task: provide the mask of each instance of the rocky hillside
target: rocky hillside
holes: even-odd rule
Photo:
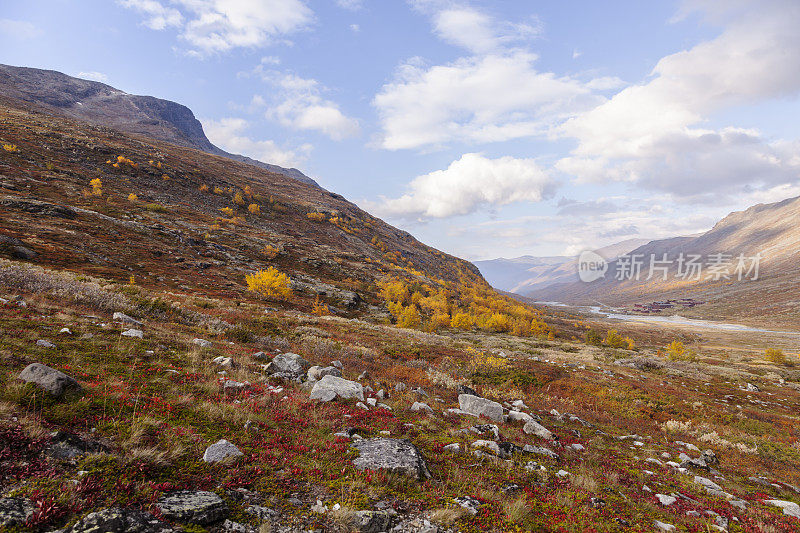
[[[731,213],[706,233],[696,236],[653,241],[630,252],[630,256],[637,255],[644,260],[640,279],[616,279],[615,274],[620,268],[620,261],[610,262],[608,273],[603,279],[590,283],[575,282],[550,286],[527,294],[532,298],[582,304],[593,304],[599,301],[609,305],[630,305],[660,300],[688,298],[705,303],[681,313],[709,318],[742,320],[756,324],[768,324],[794,328],[800,325],[800,304],[796,290],[800,267],[800,197],[769,204],[760,204],[743,211]],[[678,259],[682,255],[688,259],[690,255],[700,256],[703,267],[698,280],[695,276],[678,277]],[[662,259],[665,253],[670,261],[666,282],[660,270],[648,281],[650,258]],[[757,254],[761,255],[757,280],[752,280],[754,271],[740,281],[737,272],[740,254],[746,258],[743,275],[750,269]],[[719,276],[708,268],[715,262],[722,264]],[[723,254],[719,261],[714,257]]]
[[[132,95],[99,82],[76,78],[55,71],[5,65],[0,64],[0,94],[21,101],[36,105],[40,110],[115,129],[120,131],[199,150],[254,165],[276,173],[280,173],[306,183],[317,184],[294,167],[289,169],[252,159],[241,155],[228,153],[212,144],[207,138],[200,123],[189,108],[178,103],[149,96]]]

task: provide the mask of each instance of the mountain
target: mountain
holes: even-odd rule
[[[591,283],[573,281],[539,288],[524,294],[530,298],[580,304],[602,302],[609,305],[626,306],[642,305],[657,300],[688,298],[704,303],[685,312],[711,318],[738,318],[755,322],[791,325],[800,321],[800,297],[797,291],[797,281],[800,277],[800,196],[773,203],[756,205],[742,211],[733,212],[721,220],[709,231],[699,235],[652,241],[631,251],[630,256],[640,256],[644,262],[640,279],[617,279],[617,273],[625,268],[620,260],[610,262],[606,276]],[[698,255],[702,264],[700,279],[680,278],[678,270],[681,253],[687,260],[690,255]],[[752,279],[754,272],[740,280],[737,271],[740,255],[744,258],[743,275],[757,262],[751,259],[761,253],[757,279]],[[666,268],[667,280],[662,270],[656,270],[652,279],[648,280],[650,255],[662,260],[665,253],[669,262],[660,265]],[[709,269],[714,263],[719,263],[720,276]]]
[[[406,232],[390,226],[342,198],[315,185],[191,147],[185,134],[181,144],[80,121],[3,92],[0,96],[0,143],[8,147],[0,152],[0,255],[33,259],[37,264],[120,280],[133,276],[139,283],[219,295],[240,290],[246,273],[273,266],[289,274],[298,288],[298,298],[312,298],[319,292],[333,298],[330,305],[351,307],[362,299],[375,302],[375,282],[392,273],[405,272],[423,282],[468,280],[484,283],[474,265],[424,245]],[[104,121],[114,113],[95,102],[90,109]],[[74,101],[75,96],[48,92],[48,102]],[[164,127],[163,136],[177,135],[177,127]],[[123,105],[129,99],[111,99],[109,106]],[[182,113],[191,127],[191,111]]]
[[[518,258],[508,259],[498,259],[474,262],[485,278],[493,287],[506,291],[524,295],[534,290],[543,288],[558,283],[564,283],[577,280],[577,256],[559,256],[545,257],[523,256]],[[632,250],[649,241],[642,239],[630,239],[596,250],[596,252],[607,260],[611,260]]]
[[[106,126],[117,130],[203,151],[260,167],[316,186],[316,182],[295,168],[285,168],[252,159],[242,155],[228,153],[212,144],[205,135],[202,126],[189,108],[178,103],[149,96],[132,95],[102,83],[77,78],[55,71],[5,65],[0,65],[0,93],[14,99],[35,104],[44,110],[97,125]]]

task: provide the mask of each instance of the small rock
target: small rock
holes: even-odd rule
[[[404,391],[408,388],[407,387],[404,382],[399,382],[395,385],[394,389],[395,391],[400,392]]]
[[[525,445],[523,448],[523,452],[546,456],[553,459],[558,459],[558,455],[554,452],[548,448],[530,445]]]
[[[522,421],[524,424],[528,421],[534,419],[530,415],[524,412],[518,411],[512,411],[514,410],[508,412],[508,417],[510,421]]]
[[[43,348],[51,349],[55,349],[56,345],[49,341],[45,339],[40,339],[36,341],[36,345]]]
[[[749,392],[760,392],[760,388],[753,384],[748,382],[746,385],[745,390]]]
[[[553,440],[554,435],[548,430],[543,426],[534,420],[528,420],[523,427],[523,431],[527,434],[532,434],[540,438],[548,440]]]
[[[64,327],[59,330],[59,334],[70,335],[72,335],[72,333],[70,329],[66,327]]]
[[[358,469],[385,469],[402,473],[422,480],[431,477],[424,458],[419,450],[409,440],[403,439],[381,438],[359,440],[351,445],[359,451],[359,457],[352,461]]]
[[[800,505],[794,502],[781,500],[763,500],[767,503],[782,509],[784,515],[800,518]]]
[[[459,452],[460,450],[460,444],[458,443],[454,443],[443,446],[442,450],[444,451],[455,452]]]
[[[133,337],[141,339],[143,338],[143,331],[138,329],[135,329],[131,328],[121,333],[122,336],[131,337]]]
[[[662,494],[656,494],[656,497],[662,505],[667,506],[674,504],[677,500],[678,499],[673,496]]]
[[[139,327],[143,326],[143,323],[121,312],[115,312],[112,317],[112,320]]]
[[[670,532],[677,530],[675,529],[677,528],[673,525],[656,520],[654,521],[654,525],[659,531]]]
[[[124,509],[116,508],[108,508],[88,514],[74,525],[66,530],[65,533],[93,533],[116,532],[157,533],[168,533],[174,531],[170,526],[151,515],[136,509]]]
[[[368,371],[364,370],[358,377],[358,381],[370,380],[370,375]]]
[[[314,399],[325,402],[330,401],[338,397],[345,399],[352,398],[356,398],[362,401],[364,400],[364,394],[362,385],[356,382],[337,377],[331,375],[327,375],[314,384],[313,388],[310,394],[310,399]]]
[[[290,352],[276,355],[268,366],[270,367],[269,372],[272,374],[281,372],[291,374],[295,376],[300,376],[305,375],[311,366],[310,363],[301,356]]]
[[[387,531],[391,523],[391,515],[385,511],[373,511],[365,510],[355,512],[351,518],[350,525],[357,531],[364,533],[381,533]]]
[[[481,502],[474,498],[469,496],[464,496],[453,499],[453,501],[460,506],[466,510],[472,515],[476,515],[481,505]]]
[[[477,396],[466,394],[460,394],[458,397],[460,409],[465,412],[477,417],[484,416],[495,422],[503,422],[503,408],[499,403],[483,398]]]
[[[343,369],[343,365],[341,361],[337,360],[335,360],[331,362],[331,366],[333,366],[338,369],[341,370]]]
[[[430,415],[432,415],[434,411],[427,403],[421,402],[414,402],[411,407],[410,410],[414,412],[423,411]]]
[[[160,498],[155,505],[165,518],[181,522],[195,523],[202,525],[218,522],[227,516],[228,512],[227,506],[217,494],[205,491],[177,491]]]
[[[501,453],[499,446],[495,441],[485,440],[479,440],[474,442],[470,445],[475,448],[480,448],[491,451],[491,452],[500,457]]]
[[[211,361],[222,368],[232,369],[236,367],[235,363],[231,357],[218,356]]]
[[[204,339],[198,338],[193,338],[192,343],[202,348],[210,348],[214,345],[209,341]]]
[[[62,395],[68,389],[73,389],[80,390],[80,385],[74,379],[59,371],[40,363],[32,363],[25,368],[19,375],[19,379],[29,383],[32,383],[57,397]]]
[[[224,461],[230,458],[242,456],[244,454],[235,445],[226,440],[222,439],[207,447],[203,456],[203,461],[209,463]]]

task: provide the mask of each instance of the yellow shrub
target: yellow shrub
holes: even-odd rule
[[[490,316],[489,316],[484,325],[485,329],[495,332],[504,332],[509,330],[511,326],[510,321],[508,316],[500,313],[494,313]]]
[[[245,200],[241,192],[236,192],[233,198],[233,200],[236,205],[243,206],[247,205]]]
[[[450,326],[450,315],[443,313],[437,313],[432,316],[430,320],[431,329],[436,330]]]
[[[693,351],[686,348],[682,342],[678,341],[672,341],[667,347],[666,354],[669,359],[673,361],[696,361],[697,358]]]
[[[318,316],[325,316],[330,314],[329,307],[325,303],[320,300],[318,296],[317,296],[314,302],[312,309],[312,313]]]
[[[209,191],[209,186],[205,184],[204,184],[200,186],[199,190],[204,193]]]
[[[215,186],[213,191],[215,195],[216,194],[223,194],[223,190],[220,188]]]
[[[279,256],[281,252],[280,249],[272,245],[267,245],[264,249],[264,255],[269,259],[274,259]]]
[[[604,343],[610,347],[615,348],[622,348],[632,350],[635,346],[635,342],[630,338],[621,336],[616,330],[612,329],[607,332],[607,334]]]
[[[14,152],[18,152],[19,150],[16,144],[3,144],[3,148],[5,151],[13,153]]]
[[[92,193],[96,196],[102,196],[102,182],[100,178],[95,178],[90,181],[90,185],[92,188]]]
[[[451,326],[459,329],[468,330],[472,328],[474,323],[473,318],[468,314],[463,312],[459,312],[454,314],[451,320]]]
[[[138,200],[138,196],[134,193],[130,193],[128,196],[128,201],[133,202],[137,201]]]
[[[166,174],[163,174],[162,176],[162,180],[166,181],[170,180],[170,176]]]
[[[327,219],[324,213],[314,212],[310,212],[306,215],[309,220],[311,220],[317,222],[323,222]]]
[[[288,276],[273,267],[270,267],[266,270],[260,270],[253,274],[248,274],[245,279],[249,290],[265,297],[288,297],[292,294],[289,285],[290,281]]]
[[[415,305],[410,305],[402,311],[398,319],[398,326],[402,328],[414,328],[418,327],[421,323],[421,318],[417,309]]]
[[[790,361],[781,349],[771,348],[765,349],[765,359],[775,364],[782,365],[789,365]]]
[[[248,211],[252,214],[256,215],[260,214],[261,210],[260,211],[260,206],[254,203],[248,206]]]
[[[220,211],[225,215],[229,217],[233,217],[234,213],[233,209],[229,207],[225,207],[220,209]]]

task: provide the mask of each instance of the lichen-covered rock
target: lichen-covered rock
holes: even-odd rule
[[[325,402],[330,401],[338,397],[345,399],[356,398],[362,401],[364,400],[363,386],[359,383],[343,379],[335,376],[327,375],[315,383],[310,394],[310,399],[314,399]]]
[[[553,440],[553,434],[543,426],[534,420],[532,419],[527,421],[523,427],[523,431],[527,434],[532,434],[540,438],[548,440]]]
[[[79,390],[81,388],[77,381],[63,373],[57,370],[40,363],[33,363],[24,368],[18,378],[28,383],[32,383],[50,393],[54,396],[62,396],[66,390],[71,389]]]
[[[422,402],[414,402],[411,407],[410,410],[414,412],[420,411],[425,412],[430,415],[434,414],[433,413],[433,409],[426,403]]]
[[[24,498],[0,498],[0,527],[9,527],[23,524],[33,514],[35,507],[32,501]]]
[[[497,402],[469,394],[460,394],[458,397],[460,409],[465,412],[477,417],[484,416],[495,422],[503,422],[503,406]]]
[[[163,497],[156,502],[156,506],[165,518],[181,522],[194,523],[203,525],[217,522],[225,518],[228,513],[228,507],[218,495],[208,491],[177,491]]]
[[[125,324],[129,324],[133,326],[141,327],[143,325],[142,322],[135,319],[121,312],[114,312],[112,319],[115,321],[119,321]]]
[[[168,533],[174,531],[170,526],[151,515],[136,509],[107,508],[89,514],[65,531],[65,533],[109,533],[113,532],[136,533]]]
[[[203,456],[203,461],[208,463],[219,462],[232,458],[242,456],[243,454],[235,445],[224,439],[222,439],[207,447]]]
[[[334,366],[323,367],[317,366],[313,366],[308,369],[307,376],[308,381],[313,382],[321,380],[324,376],[329,375],[337,377],[342,377],[342,373],[340,369]]]
[[[192,343],[202,348],[210,348],[214,345],[209,341],[204,339],[198,338],[193,338]]]
[[[311,366],[310,363],[301,356],[290,352],[276,355],[268,366],[268,372],[272,374],[277,373],[286,373],[298,376],[305,375],[308,370]]]
[[[431,476],[424,458],[416,446],[406,439],[376,438],[356,441],[351,445],[359,451],[359,457],[352,462],[358,469],[370,469],[374,470],[383,469],[405,474],[421,480]]]
[[[71,461],[87,454],[96,453],[107,452],[108,448],[104,445],[98,442],[84,439],[75,434],[61,431],[57,431],[50,434],[52,440],[51,443],[45,450],[46,455],[54,459],[64,461]]]
[[[385,511],[356,511],[351,518],[350,524],[353,529],[362,533],[381,533],[387,531],[391,523],[391,516]]]
[[[142,339],[143,337],[143,331],[139,329],[131,328],[121,333],[122,336],[131,337]]]

